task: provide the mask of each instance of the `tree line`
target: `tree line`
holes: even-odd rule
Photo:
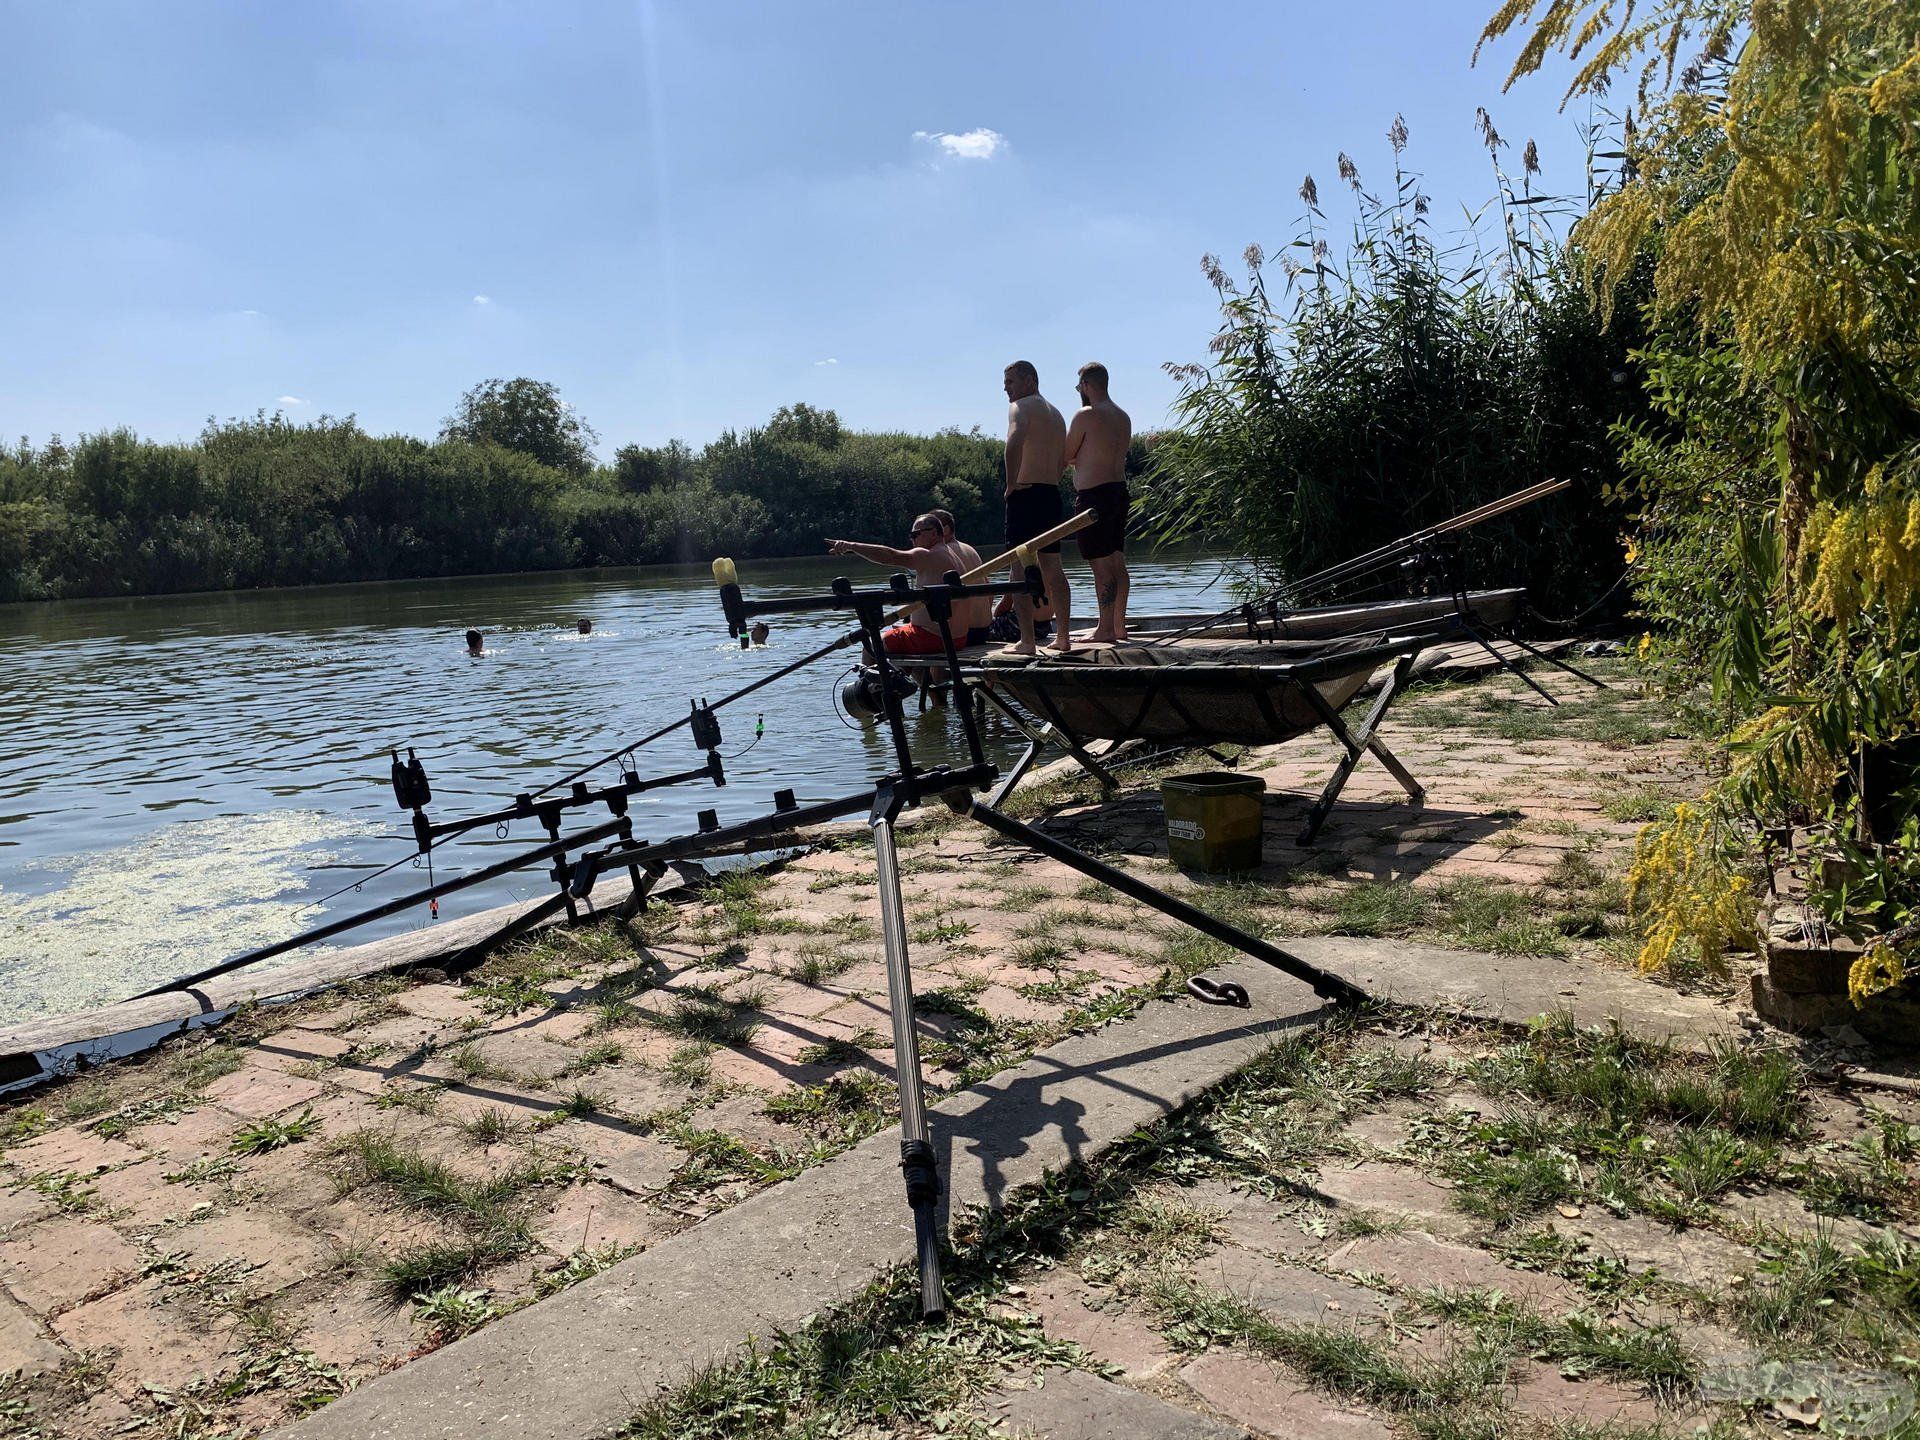
[[[949,508],[974,535],[999,534],[1002,443],[977,431],[925,435],[847,430],[833,411],[800,404],[780,408],[762,427],[727,432],[697,451],[679,440],[657,447],[621,445],[607,465],[595,460],[593,431],[545,382],[489,380],[468,392],[435,439],[370,435],[350,417],[298,423],[278,414],[210,422],[192,443],[155,442],[123,429],[0,452],[0,600],[156,593],[702,560],[717,554],[778,555],[818,553],[828,533],[903,537],[910,517],[929,507]]]

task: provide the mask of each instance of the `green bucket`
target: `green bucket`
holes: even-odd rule
[[[1228,873],[1256,869],[1262,862],[1264,779],[1217,771],[1170,777],[1160,785],[1167,825],[1169,858],[1177,868],[1212,873]]]

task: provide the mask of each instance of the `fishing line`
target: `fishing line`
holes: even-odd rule
[[[721,757],[728,761],[736,760],[751,752],[760,742],[765,733],[765,721],[764,712],[756,715],[754,738],[742,749],[729,755]]]

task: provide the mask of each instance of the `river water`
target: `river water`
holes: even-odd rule
[[[435,819],[490,809],[686,712],[691,697],[717,698],[844,632],[846,616],[806,615],[777,620],[770,645],[743,652],[729,640],[707,568],[678,566],[210,595],[0,606],[0,1020],[114,999],[424,885],[427,873],[405,862],[414,842],[388,782],[389,748],[415,746],[432,776]],[[802,802],[844,794],[889,767],[883,736],[840,719],[833,699],[847,663],[835,656],[722,711],[728,786],[680,785],[634,797],[636,833],[654,839],[693,829],[697,810],[715,807],[723,824],[767,810],[774,790],[792,786]],[[1219,559],[1164,557],[1133,562],[1133,612],[1195,608],[1226,597]],[[546,838],[530,820],[500,835],[487,828],[435,849],[436,878],[480,867]],[[750,561],[740,579],[751,596],[819,591],[849,561]],[[537,871],[482,884],[441,902],[442,919],[551,892]],[[703,759],[683,729],[638,753],[643,776],[691,768]],[[958,725],[934,710],[912,722],[922,760],[957,753]],[[433,923],[420,909],[344,936],[343,944]],[[994,720],[989,730],[1002,763],[1019,751],[1018,737]],[[471,626],[487,634],[485,657],[469,659],[461,634]],[[1070,556],[1069,576],[1085,606],[1090,576]],[[578,825],[607,818],[598,808],[573,812]],[[855,583],[880,583],[883,571],[862,566]]]

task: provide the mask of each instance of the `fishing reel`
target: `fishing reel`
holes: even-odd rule
[[[915,683],[900,671],[889,669],[883,675],[877,668],[861,667],[850,673],[842,684],[839,693],[840,704],[849,715],[864,723],[875,724],[885,713],[888,690],[896,701],[904,701],[915,693]]]

